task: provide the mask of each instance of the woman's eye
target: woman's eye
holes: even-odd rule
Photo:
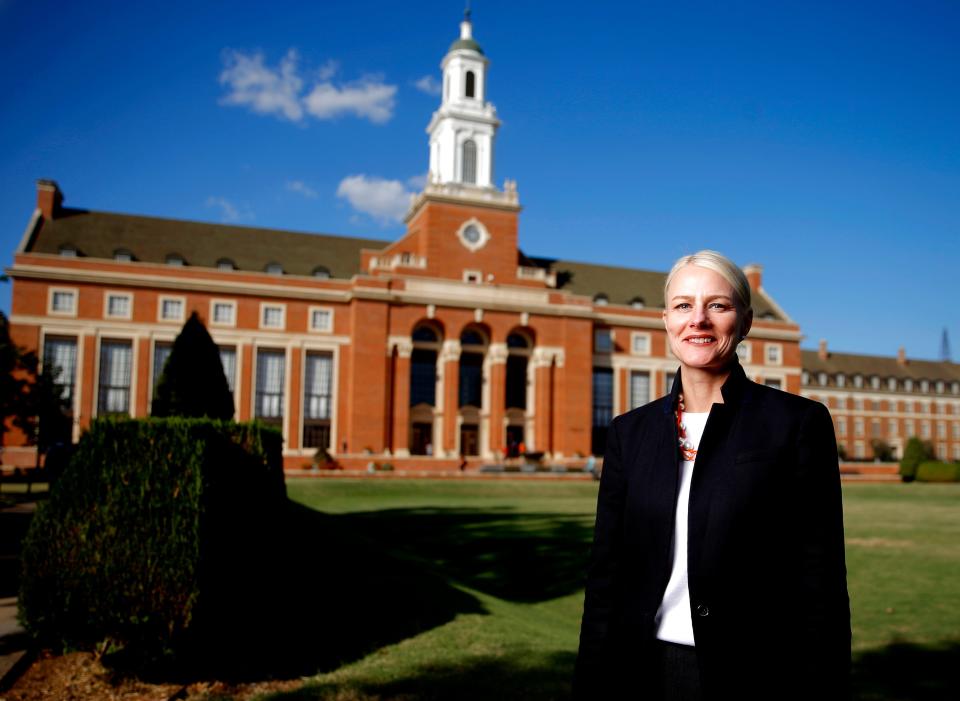
[[[691,308],[691,305],[688,303],[681,303],[677,305],[676,305],[675,309],[680,310],[686,310]]]

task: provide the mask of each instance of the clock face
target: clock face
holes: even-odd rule
[[[474,225],[470,223],[463,231],[463,236],[465,240],[472,244],[475,244],[480,241],[481,234],[478,228]]]

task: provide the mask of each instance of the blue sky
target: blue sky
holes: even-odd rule
[[[474,34],[491,60],[488,93],[503,121],[496,145],[496,180],[517,179],[522,205],[519,242],[526,253],[665,271],[677,256],[710,246],[739,262],[764,265],[764,286],[801,326],[809,348],[825,337],[833,350],[891,355],[903,344],[911,357],[937,358],[945,326],[960,357],[960,2],[907,2],[517,2],[474,0]],[[0,0],[0,262],[7,267],[34,205],[37,177],[59,181],[67,206],[393,240],[404,230],[396,214],[427,169],[426,125],[440,98],[426,90],[459,26],[462,2],[102,2],[68,3],[43,0]],[[9,312],[9,285],[2,285],[0,307]]]

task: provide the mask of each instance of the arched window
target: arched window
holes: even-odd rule
[[[598,305],[606,305],[609,303],[609,299],[606,294],[601,292],[595,295],[593,299],[594,303]]]
[[[519,333],[511,333],[507,339],[507,344],[508,348],[529,348],[529,341],[525,336]]]
[[[114,260],[120,262],[130,262],[134,260],[134,256],[130,250],[123,248],[119,248],[114,251],[113,256]]]
[[[171,266],[180,267],[186,265],[186,261],[183,256],[175,253],[171,253],[166,256],[165,260],[166,264]]]
[[[412,340],[415,342],[423,342],[434,343],[438,341],[437,332],[429,326],[421,325],[415,329],[412,335]]]
[[[473,71],[467,71],[465,78],[465,96],[469,98],[475,97],[475,85],[476,81],[475,79],[475,75]]]
[[[238,268],[232,259],[226,258],[221,258],[217,260],[216,266],[218,270],[235,270]]]
[[[70,244],[64,244],[59,247],[58,252],[60,256],[65,257],[77,257],[79,253],[76,247]]]
[[[324,266],[316,266],[312,272],[312,276],[316,278],[326,279],[331,277],[331,273],[329,269]]]
[[[639,309],[644,308],[645,304],[644,299],[638,296],[633,298],[632,298],[630,302],[630,306],[635,309]]]
[[[274,262],[270,262],[265,267],[265,271],[269,274],[278,275],[282,275],[284,272],[282,264]]]
[[[460,342],[462,346],[472,345],[477,346],[481,346],[485,345],[485,340],[478,331],[467,329],[461,335]]]
[[[462,179],[464,183],[475,184],[477,181],[477,150],[476,143],[472,140],[467,140],[463,143],[462,152]]]

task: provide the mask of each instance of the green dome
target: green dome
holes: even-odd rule
[[[458,49],[471,50],[483,55],[483,51],[478,43],[473,38],[467,39],[460,38],[453,42],[450,47],[448,53]]]

